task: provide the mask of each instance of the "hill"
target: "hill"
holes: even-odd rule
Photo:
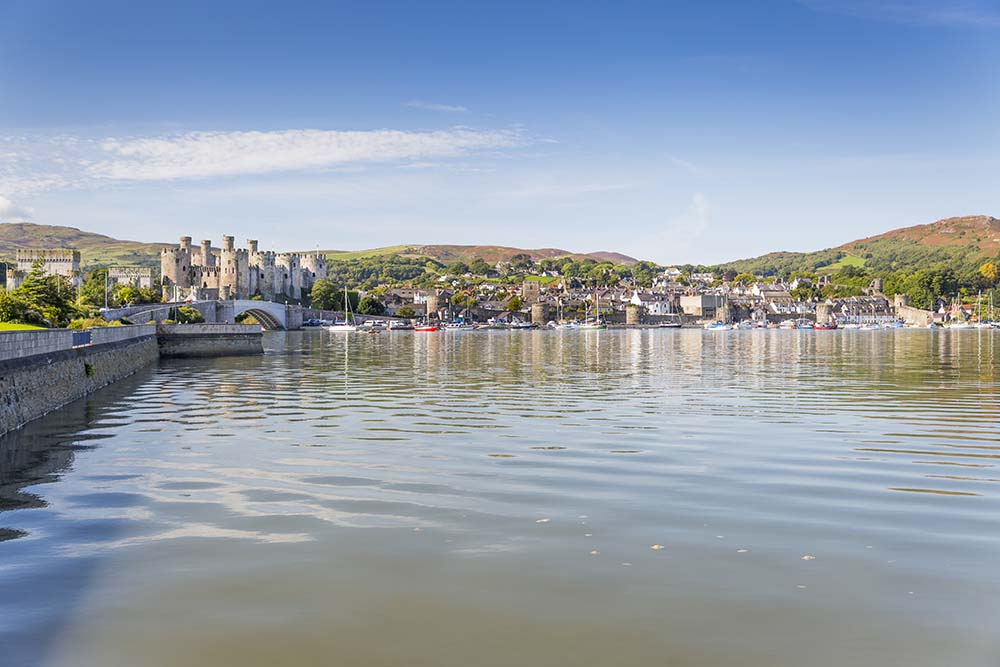
[[[12,261],[18,248],[68,248],[81,250],[81,261],[84,266],[116,264],[153,266],[158,267],[161,248],[169,246],[177,247],[175,243],[145,243],[118,239],[70,227],[19,222],[0,224],[0,259]],[[528,249],[501,246],[459,245],[400,245],[388,247],[356,251],[323,250],[332,260],[395,255],[430,258],[446,264],[458,261],[469,262],[479,256],[489,263],[509,260],[514,254],[527,253],[535,260],[568,256],[578,260],[589,257],[599,261],[610,261],[614,263],[636,263],[636,259],[619,253],[604,251],[582,254],[554,248]]]
[[[966,216],[943,219],[932,223],[897,229],[878,235],[852,241],[836,247],[809,253],[789,252],[776,252],[754,258],[738,260],[720,265],[720,268],[765,275],[789,273],[793,271],[816,271],[822,273],[832,273],[850,265],[878,272],[936,269],[972,270],[983,261],[1000,257],[1000,220],[990,216]]]
[[[553,258],[570,257],[577,261],[588,258],[602,262],[607,261],[617,264],[632,264],[639,260],[617,252],[601,251],[586,253],[576,253],[556,248],[524,249],[512,247],[484,245],[417,245],[405,246],[401,245],[360,251],[344,251],[330,250],[324,251],[331,260],[360,258],[394,254],[406,257],[426,257],[447,264],[457,261],[470,262],[478,257],[490,264],[508,260],[516,254],[528,254],[534,260]]]
[[[10,261],[14,259],[17,249],[38,248],[66,248],[80,250],[82,265],[106,264],[110,263],[132,265],[159,266],[159,253],[164,244],[146,243],[115,239],[111,237],[95,233],[83,231],[72,227],[17,222],[0,224],[0,258]]]

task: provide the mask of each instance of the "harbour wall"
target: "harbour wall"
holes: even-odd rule
[[[6,333],[0,336],[0,434],[5,433],[100,388],[127,377],[155,361],[159,356],[154,325],[100,328],[85,332],[66,330],[53,330]]]
[[[254,355],[263,353],[262,328],[258,325],[202,324],[188,324],[184,325],[157,325],[156,330],[160,358],[187,358]]]

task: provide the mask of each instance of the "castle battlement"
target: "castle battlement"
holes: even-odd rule
[[[248,238],[246,248],[235,248],[235,237],[227,235],[222,237],[222,248],[213,253],[210,240],[204,240],[196,247],[191,247],[191,237],[182,237],[179,248],[163,248],[161,252],[161,271],[164,294],[174,299],[186,290],[214,290],[239,298],[247,298],[258,295],[269,300],[282,296],[298,300],[310,290],[315,282],[326,277],[327,263],[323,253],[307,253],[260,251],[257,240]]]

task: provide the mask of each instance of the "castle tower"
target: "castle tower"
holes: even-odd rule
[[[325,279],[327,275],[327,260],[324,254],[318,253],[312,253],[301,256],[302,275],[302,291],[310,291],[317,280]]]
[[[184,295],[180,292],[191,288],[191,269],[192,265],[191,248],[191,237],[183,236],[180,240],[179,248],[163,248],[161,252],[161,281],[163,297],[167,300],[179,299]]]
[[[199,264],[203,267],[211,267],[215,265],[215,258],[211,251],[211,240],[201,240],[201,255]]]

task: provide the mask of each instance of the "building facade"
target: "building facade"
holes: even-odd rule
[[[327,278],[327,259],[321,253],[277,253],[270,251],[259,251],[257,240],[248,240],[246,249],[235,248],[233,236],[224,236],[221,250],[217,253],[212,249],[210,240],[203,240],[197,249],[192,246],[190,237],[181,237],[179,247],[164,248],[161,253],[161,282],[164,298],[173,301],[188,299],[246,299],[256,296],[268,301],[297,300],[310,291],[317,280]]]
[[[16,267],[7,266],[6,281],[7,289],[14,289],[20,286],[27,275],[33,268],[36,263],[40,262],[43,270],[47,275],[58,275],[67,278],[74,288],[80,288],[82,277],[80,269],[81,256],[79,251],[68,249],[17,249],[16,254]]]
[[[151,267],[119,266],[108,268],[108,279],[110,283],[117,285],[131,285],[138,288],[152,288],[155,282],[154,271]]]

